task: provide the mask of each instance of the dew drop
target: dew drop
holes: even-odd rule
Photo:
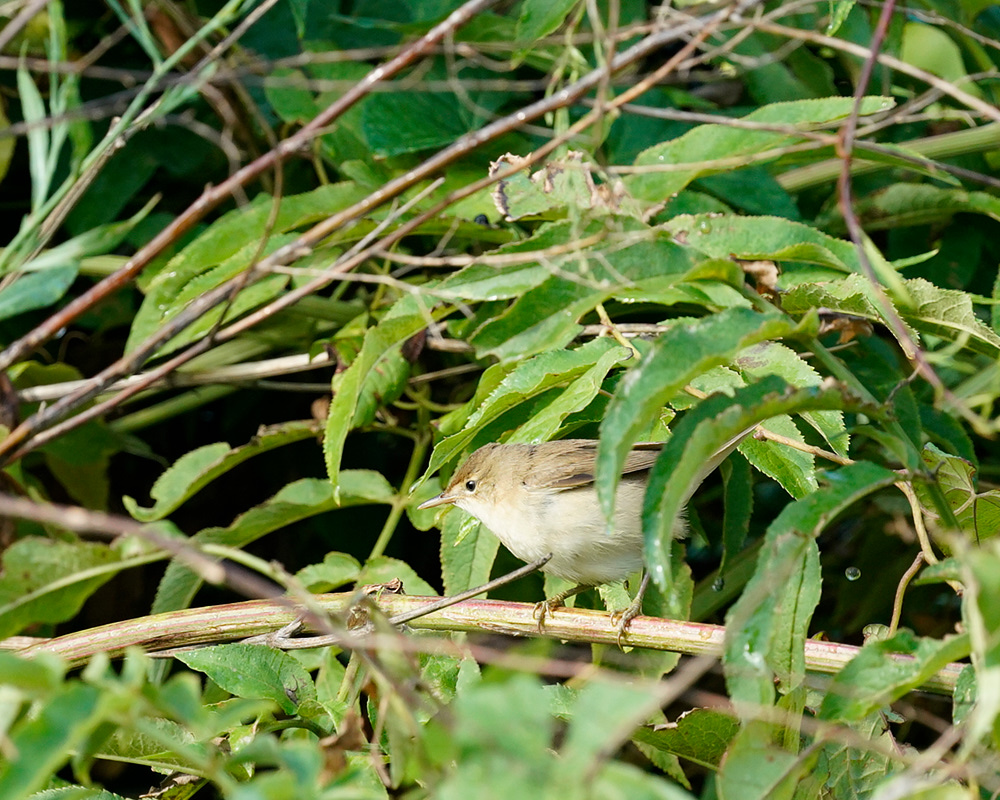
[[[712,584],[712,590],[716,592],[720,592],[724,589],[725,585],[725,580],[720,576],[715,579]]]
[[[698,221],[697,228],[698,232],[702,234],[706,234],[711,233],[712,229],[711,223],[707,220],[703,220]]]
[[[848,581],[856,581],[860,578],[862,574],[860,569],[854,566],[850,566],[845,571],[845,576]]]

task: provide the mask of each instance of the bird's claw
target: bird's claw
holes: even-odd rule
[[[639,615],[641,611],[641,596],[638,603],[634,602],[621,611],[613,612],[611,616],[611,621],[617,630],[616,643],[620,649],[624,649],[623,638],[629,625],[633,619]]]
[[[561,601],[555,602],[552,600],[544,600],[536,604],[533,610],[533,618],[537,620],[537,627],[540,634],[544,633],[545,623],[546,617],[552,614],[558,608],[562,605]]]

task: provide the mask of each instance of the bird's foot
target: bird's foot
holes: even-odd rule
[[[642,597],[638,596],[626,609],[612,613],[611,620],[617,631],[616,642],[620,649],[624,649],[623,638],[629,625],[634,618],[640,615],[642,606]]]
[[[537,620],[537,627],[540,634],[544,632],[546,618],[552,614],[555,610],[563,605],[562,599],[558,597],[543,601],[536,604],[533,611],[533,618]]]

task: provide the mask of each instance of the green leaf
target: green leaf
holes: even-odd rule
[[[331,552],[326,554],[322,562],[305,567],[297,572],[295,577],[309,591],[315,593],[329,592],[346,584],[355,582],[361,570],[361,565],[353,556],[339,552]]]
[[[853,746],[840,742],[829,742],[821,749],[813,777],[814,781],[821,783],[824,790],[836,797],[870,796],[897,767],[894,759],[887,754],[894,752],[898,744],[882,713],[875,713],[859,721],[850,724],[850,728],[870,746]]]
[[[339,375],[328,415],[324,439],[324,454],[327,470],[336,495],[339,491],[340,479],[340,462],[346,437],[353,424],[364,385],[375,368],[381,363],[393,346],[405,341],[423,328],[431,319],[430,313],[421,307],[421,300],[413,295],[408,295],[396,303],[380,324],[366,332],[363,345],[357,357],[345,371]]]
[[[970,648],[969,634],[947,636],[942,639],[915,636],[911,631],[901,630],[889,639],[867,643],[854,659],[838,673],[828,690],[819,709],[819,718],[832,721],[851,721],[867,716],[914,690],[950,662],[968,657]]]
[[[164,518],[214,480],[250,458],[281,446],[317,436],[317,425],[311,421],[295,421],[261,429],[248,444],[233,449],[228,443],[222,442],[205,445],[182,456],[160,475],[149,492],[155,503],[151,508],[143,508],[129,495],[122,498],[125,507],[133,517],[143,522],[148,522]]]
[[[674,723],[654,729],[642,726],[633,735],[634,740],[651,746],[661,751],[670,753],[712,770],[717,769],[729,745],[740,729],[739,722],[730,714],[719,710],[704,708],[695,708],[681,714]]]
[[[42,252],[18,268],[23,272],[44,271],[64,268],[68,266],[79,268],[80,264],[85,258],[107,254],[119,246],[130,232],[151,212],[156,202],[154,199],[145,205],[141,210],[125,221],[97,226],[56,246]]]
[[[679,215],[660,227],[675,238],[711,258],[737,258],[743,260],[767,260],[799,262],[818,265],[844,272],[860,272],[857,251],[852,243],[829,236],[808,225],[779,217],[702,214],[698,215]]]
[[[867,231],[881,230],[922,225],[947,223],[955,213],[979,213],[1000,221],[1000,199],[983,192],[972,192],[958,188],[948,188],[926,184],[898,183],[884,188],[854,202],[853,210]],[[843,233],[845,229],[840,210],[837,206],[828,215],[816,221],[820,226],[834,233]]]
[[[897,298],[899,310],[905,321],[924,333],[931,333],[951,342],[956,343],[993,358],[1000,357],[1000,336],[979,320],[974,311],[970,295],[962,291],[940,288],[921,278],[903,281],[912,303],[905,303]]]
[[[964,63],[962,51],[956,42],[940,27],[920,22],[906,22],[903,29],[900,58],[904,61],[944,79],[950,83],[961,86],[963,90],[977,97],[983,96],[975,82],[970,81]]]
[[[922,450],[922,460],[941,489],[961,528],[971,540],[978,544],[1000,532],[1000,491],[994,489],[978,492],[976,484],[976,467],[964,459],[944,452],[933,444],[929,443]],[[923,483],[916,481],[913,486],[928,519],[940,522],[927,488]]]
[[[120,548],[131,547],[131,542],[113,546],[84,542],[55,540],[31,536],[14,542],[3,554],[3,569],[0,575],[0,639],[12,635],[33,624],[62,622],[76,616],[86,599],[123,569],[163,558],[160,553],[124,558]]]
[[[474,518],[459,509],[452,509],[445,516],[441,531],[441,564],[445,595],[453,595],[482,584],[489,580],[493,564],[499,548],[499,540]]]
[[[620,244],[601,247],[564,257],[551,264],[555,274],[540,285],[519,297],[508,310],[483,326],[472,336],[471,342],[480,356],[493,355],[502,360],[517,359],[543,351],[567,346],[581,329],[578,320],[598,304],[633,285],[654,284],[658,287],[671,286],[684,280],[693,266],[689,251],[671,242],[649,240],[644,239],[623,248]],[[596,223],[578,234],[584,236],[602,232]]]
[[[521,7],[516,29],[516,40],[522,47],[521,56],[534,46],[538,40],[552,33],[560,26],[565,23],[566,19],[580,0],[525,0]]]
[[[640,431],[650,425],[668,399],[679,393],[688,382],[712,367],[729,363],[741,350],[760,341],[796,335],[800,332],[785,316],[771,313],[764,314],[743,308],[734,308],[697,320],[676,324],[659,337],[641,363],[626,376],[608,407],[601,429],[601,441],[596,467],[597,490],[606,515],[610,516],[615,487],[627,454]]]
[[[755,725],[751,725],[736,736],[719,771],[717,786],[720,800],[791,800],[799,778],[811,768],[809,761],[796,754],[771,744],[766,731]]]
[[[740,453],[757,469],[775,480],[794,498],[801,498],[817,488],[815,458],[811,453],[776,442],[748,437],[739,444]],[[805,445],[804,438],[793,420],[788,415],[777,415],[760,424],[767,431]]]
[[[5,758],[0,764],[0,796],[7,800],[20,800],[48,785],[53,775],[69,758],[70,752],[89,735],[92,730],[104,721],[104,713],[101,689],[73,682],[34,709],[30,716],[23,717],[6,738],[9,752],[16,753],[17,758]]]
[[[1000,649],[996,633],[1000,628],[1000,551],[995,540],[980,548],[964,548],[962,555],[962,582],[965,588],[962,606],[962,621],[971,643],[972,665],[975,670],[975,704],[966,723],[967,734],[970,742],[978,742],[989,736],[994,749],[1000,742],[1000,733],[997,722],[1000,717]],[[970,676],[966,676],[965,689],[969,693]]]
[[[125,351],[130,352],[151,335],[164,323],[178,314],[194,299],[244,271],[254,260],[273,251],[294,238],[288,232],[325,218],[363,198],[366,192],[352,183],[336,183],[309,192],[277,199],[263,192],[246,207],[234,210],[217,220],[173,258],[155,276],[146,288],[146,296],[134,319]],[[288,280],[282,276],[275,276],[241,292],[227,318],[231,318],[280,291]],[[210,314],[201,322],[173,341],[170,350],[217,323],[218,312],[214,317]]]
[[[805,675],[804,646],[809,622],[820,596],[819,554],[815,538],[839,513],[864,496],[893,483],[897,477],[893,472],[868,462],[856,463],[826,474],[825,483],[816,492],[785,507],[767,531],[755,572],[740,598],[727,614],[724,664],[730,696],[752,716],[773,703],[775,675],[786,693],[799,686]]]
[[[307,518],[342,507],[372,503],[391,504],[395,496],[395,491],[380,473],[362,470],[349,470],[341,474],[341,495],[339,499],[335,497],[333,488],[328,481],[317,479],[301,479],[285,486],[271,498],[240,516],[227,528],[205,528],[192,537],[193,542],[238,547],[243,547],[270,533]],[[197,590],[202,584],[202,579],[180,562],[173,561],[169,565],[158,587],[152,613],[161,613],[187,607]],[[331,549],[336,549],[337,543],[331,540]]]
[[[737,356],[733,367],[746,377],[761,378],[767,375],[776,375],[784,379],[789,385],[801,388],[821,385],[822,377],[802,356],[786,346],[776,342],[764,342],[746,349]],[[801,417],[823,436],[834,452],[846,457],[849,449],[850,440],[845,427],[843,413],[839,410],[802,413]]]
[[[901,281],[909,298],[895,299],[896,310],[911,331],[911,335],[919,341],[917,331],[929,333],[992,358],[1000,357],[1000,337],[978,319],[973,308],[971,297],[966,292],[938,288],[922,278]],[[782,307],[790,314],[804,313],[810,309],[823,307],[833,312],[848,314],[884,324],[884,317],[871,297],[872,290],[868,280],[860,275],[853,275],[842,280],[823,283],[801,284],[790,289],[782,298]]]
[[[645,687],[621,682],[592,681],[585,685],[577,694],[571,708],[570,724],[560,751],[560,758],[555,779],[558,783],[560,772],[567,784],[592,769],[595,762],[610,755],[629,732],[621,729],[623,721],[632,721],[637,726],[657,708]]]
[[[375,94],[362,105],[361,129],[374,157],[381,159],[449,145],[475,127],[478,116],[468,112],[454,93],[398,91],[392,94]]]
[[[773,159],[781,156],[781,149],[801,140],[798,135],[749,129],[723,124],[699,125],[677,138],[645,150],[635,159],[635,166],[653,168],[627,177],[625,183],[632,196],[655,202],[663,201],[677,193],[699,176],[733,169],[733,159],[753,156],[774,149]],[[776,103],[764,106],[745,116],[743,120],[786,126],[801,126],[807,130],[845,118],[854,108],[853,98],[832,97]],[[866,97],[862,103],[861,114],[872,114],[892,107],[895,103],[888,97]],[[670,171],[656,172],[656,166],[670,166]],[[678,165],[690,165],[690,169],[678,169]],[[721,160],[719,164],[704,163]]]
[[[35,309],[48,307],[63,297],[76,278],[79,270],[77,265],[52,268],[44,271],[21,274],[0,289],[0,321]]]
[[[580,411],[587,407],[602,389],[603,383],[612,368],[630,360],[632,356],[631,350],[618,346],[608,346],[606,350],[600,355],[595,364],[569,383],[555,398],[541,409],[534,412],[528,420],[518,428],[508,441],[530,443],[549,440],[557,432],[564,421],[570,414]]]
[[[294,714],[301,702],[316,699],[315,687],[309,674],[295,658],[285,652],[261,645],[234,643],[206,647],[178,653],[175,657],[193,669],[205,674],[220,687],[237,697],[268,700],[275,703],[287,714]]]
[[[722,540],[722,557],[718,570],[720,576],[726,573],[727,561],[742,551],[747,536],[754,503],[752,474],[747,460],[743,458],[729,458],[719,467],[723,483],[724,510]]]
[[[612,365],[630,357],[632,353],[609,339],[594,339],[572,350],[555,350],[527,359],[505,374],[502,370],[488,370],[481,382],[481,387],[472,403],[478,403],[460,432],[446,438],[435,447],[425,477],[458,457],[475,439],[485,426],[526,401],[569,382],[571,386],[552,401],[552,410],[546,412],[538,424],[527,423],[526,434],[541,436],[556,429],[566,415],[586,405],[582,399]],[[493,388],[484,396],[483,385]],[[583,383],[578,386],[573,382],[582,377]],[[569,393],[564,400],[561,395]]]

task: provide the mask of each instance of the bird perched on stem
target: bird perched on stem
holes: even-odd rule
[[[488,444],[475,451],[457,470],[443,492],[420,505],[421,509],[453,504],[477,518],[518,558],[530,563],[548,557],[541,570],[577,585],[535,606],[541,631],[546,618],[569,597],[594,586],[622,581],[643,568],[642,508],[650,470],[663,448],[663,443],[639,443],[627,455],[616,492],[613,520],[608,523],[599,504],[594,480],[597,440],[571,439],[534,444]],[[646,572],[633,604],[616,614],[619,642],[630,620],[639,614],[649,577]],[[705,476],[735,448],[742,435],[721,449],[703,471]],[[674,536],[683,536],[686,527],[680,519],[674,525]]]

